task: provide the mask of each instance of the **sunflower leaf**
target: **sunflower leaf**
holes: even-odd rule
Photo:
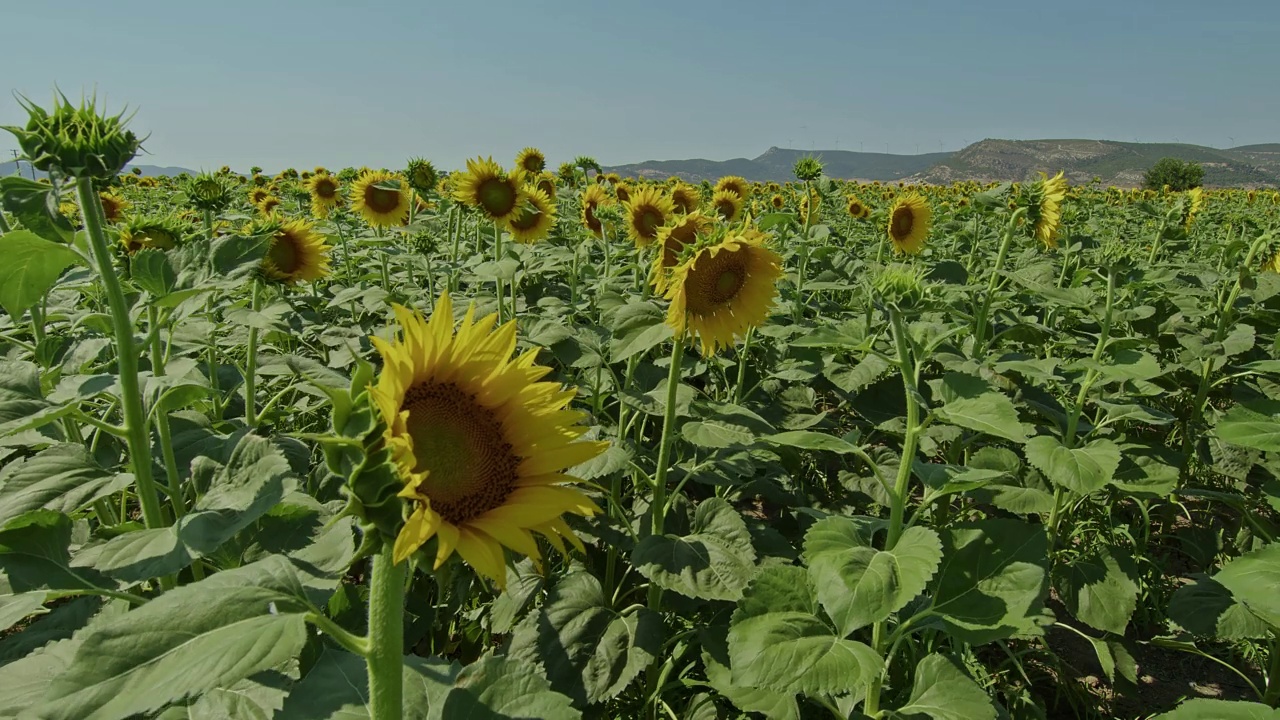
[[[712,498],[701,502],[695,513],[690,534],[683,536],[668,534],[647,536],[638,543],[633,552],[632,561],[638,572],[660,587],[695,599],[738,600],[756,572],[756,557],[750,534],[741,515],[723,499]]]

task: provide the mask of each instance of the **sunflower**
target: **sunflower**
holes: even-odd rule
[[[104,220],[109,223],[119,220],[122,216],[124,211],[130,204],[128,201],[112,193],[100,193],[100,199]]]
[[[265,187],[255,187],[249,194],[249,200],[250,204],[256,206],[258,205],[271,194]]]
[[[467,161],[467,171],[459,175],[452,181],[455,199],[478,209],[491,220],[498,222],[505,221],[517,212],[520,207],[521,196],[519,184],[491,159],[477,159]]]
[[[741,213],[744,204],[741,196],[734,192],[729,190],[717,190],[712,197],[712,205],[719,216],[726,222],[732,222],[736,220]]]
[[[386,171],[369,171],[360,176],[352,186],[352,209],[359,213],[370,226],[385,227],[404,223],[408,218],[410,206],[410,193],[407,183],[394,174]]]
[[[301,219],[295,219],[278,225],[273,234],[271,243],[262,262],[262,269],[268,277],[290,284],[302,281],[313,281],[328,275],[330,270],[328,253],[329,247],[310,223]]]
[[[557,193],[556,178],[554,174],[547,171],[542,171],[538,176],[536,182],[534,182],[534,187],[546,194],[550,198],[555,198]]]
[[[680,182],[677,178],[677,183],[673,185],[671,192],[671,200],[675,210],[681,213],[690,213],[697,209],[703,200],[700,192],[696,187]]]
[[[727,191],[735,193],[740,199],[745,201],[749,197],[750,191],[750,185],[745,179],[739,176],[726,176],[720,178],[714,186],[714,191],[717,193],[721,191]]]
[[[556,205],[548,195],[541,190],[534,188],[528,188],[522,194],[521,208],[506,221],[506,227],[517,242],[532,243],[546,238],[554,226],[556,219]]]
[[[850,217],[856,219],[866,219],[870,214],[870,208],[867,206],[856,196],[851,195],[847,199],[846,210]]]
[[[643,247],[650,245],[657,239],[660,228],[667,223],[674,211],[673,201],[657,186],[645,186],[634,193],[629,201],[624,204],[627,214],[627,233],[638,246]]]
[[[134,217],[126,221],[120,230],[119,238],[127,253],[132,254],[144,248],[167,250],[177,247],[181,241],[184,225],[180,218],[174,215]]]
[[[273,195],[267,195],[262,201],[257,204],[257,207],[263,215],[270,215],[280,206],[280,199]]]
[[[1192,223],[1197,215],[1202,209],[1204,205],[1204,193],[1202,188],[1198,187],[1187,190],[1185,194],[1186,202],[1184,213],[1184,229],[1189,230]]]
[[[612,200],[600,185],[589,185],[583,194],[581,204],[581,219],[584,226],[596,237],[603,237],[603,225],[594,212],[600,207],[612,204]]]
[[[402,333],[390,341],[371,337],[385,364],[370,394],[386,424],[385,439],[404,486],[399,495],[409,501],[412,510],[394,542],[394,562],[402,562],[434,537],[437,541],[434,564],[438,569],[456,550],[462,560],[503,588],[506,576],[504,546],[538,561],[541,556],[532,532],[539,532],[562,552],[565,538],[581,550],[583,546],[562,519],[565,512],[589,517],[601,510],[573,484],[578,480],[563,472],[600,454],[607,446],[601,442],[575,442],[587,429],[578,423],[585,414],[565,409],[577,392],[552,382],[539,382],[551,369],[534,364],[537,349],[512,358],[516,345],[515,320],[495,329],[496,314],[476,321],[472,305],[455,334],[453,306],[447,293],[440,297],[429,320],[401,306],[394,307]]]
[[[887,231],[896,253],[917,254],[923,250],[929,230],[931,215],[929,206],[923,197],[913,192],[902,195],[896,199],[890,211]]]
[[[339,181],[333,176],[326,174],[315,174],[305,185],[310,194],[312,215],[322,218],[327,217],[332,210],[339,204]]]
[[[421,195],[430,194],[435,188],[438,181],[438,174],[434,166],[430,161],[420,158],[412,158],[407,165],[405,176],[411,188]]]
[[[711,356],[720,346],[729,347],[750,328],[765,323],[778,292],[776,282],[782,274],[782,258],[763,246],[764,234],[754,230],[747,230],[741,234],[728,236],[713,244],[700,249],[673,271],[665,296],[671,302],[666,321],[680,335],[687,329],[697,336],[703,356]]]
[[[1045,173],[1041,173],[1041,180],[1029,189],[1030,202],[1028,206],[1028,221],[1033,228],[1033,235],[1047,248],[1057,248],[1057,234],[1061,217],[1061,207],[1066,195],[1067,182],[1062,171],[1051,179]]]
[[[771,206],[775,209],[781,209],[785,207],[785,198],[780,194],[774,194],[770,200]]]
[[[798,205],[798,210],[801,221],[807,225],[817,221],[820,215],[821,209],[821,198],[815,190],[811,192],[806,192],[800,199]],[[812,219],[811,216],[811,207],[812,209]]]
[[[544,154],[538,149],[531,147],[526,147],[519,152],[515,159],[515,166],[525,172],[535,175],[542,173],[546,167],[546,159]]]
[[[625,204],[630,201],[631,195],[634,190],[632,186],[625,182],[615,183],[614,189],[614,193],[617,200]]]
[[[714,227],[714,220],[704,215],[700,209],[675,218],[659,230],[658,241],[661,250],[655,256],[651,270],[650,279],[654,286],[656,294],[665,294],[671,270],[679,264],[680,256],[685,248],[696,243],[698,236],[704,235]]]

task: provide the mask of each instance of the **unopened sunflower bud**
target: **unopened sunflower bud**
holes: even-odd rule
[[[36,169],[77,178],[82,177],[105,181],[115,177],[138,152],[142,140],[126,128],[129,119],[122,113],[113,117],[98,113],[96,99],[82,100],[77,108],[59,93],[49,111],[25,99],[19,101],[30,115],[26,127],[4,126],[17,140],[27,158]]]

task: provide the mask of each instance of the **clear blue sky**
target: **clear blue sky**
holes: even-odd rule
[[[189,167],[401,166],[407,156],[422,155],[453,169],[470,156],[491,154],[506,165],[525,144],[543,148],[553,164],[586,153],[609,165],[651,159],[755,157],[771,146],[911,153],[953,149],[983,138],[1089,138],[1189,142],[1219,147],[1280,141],[1280,0],[1073,0],[1056,4],[1021,0],[960,1],[616,0],[412,2],[408,0],[159,2],[82,0],[6,2],[0,39],[0,124],[17,124],[24,119],[9,90],[46,102],[55,83],[71,96],[96,88],[113,109],[125,103],[138,108],[134,128],[151,136],[141,163]],[[17,145],[0,132],[0,159]]]

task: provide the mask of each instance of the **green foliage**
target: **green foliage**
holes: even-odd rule
[[[1154,190],[1158,190],[1166,187],[1175,191],[1183,191],[1203,185],[1204,171],[1200,164],[1192,161],[1187,161],[1172,157],[1166,157],[1161,159],[1149,168],[1144,175],[1143,179],[1144,187]]]

